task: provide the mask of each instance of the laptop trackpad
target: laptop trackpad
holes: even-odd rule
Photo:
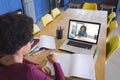
[[[83,43],[72,41],[70,41],[66,44],[68,45],[81,48],[87,49],[91,49],[92,47],[92,45]]]

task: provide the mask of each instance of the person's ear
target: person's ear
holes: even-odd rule
[[[29,42],[24,46],[22,47],[23,55],[29,54],[27,53],[30,51],[31,47],[31,43]]]

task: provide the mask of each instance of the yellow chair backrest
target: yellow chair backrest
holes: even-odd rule
[[[108,37],[112,32],[112,31],[118,27],[118,22],[115,20],[111,22],[107,29],[107,39]]]
[[[95,3],[89,3],[87,2],[83,4],[82,9],[89,10],[97,10],[97,4]]]
[[[116,13],[115,12],[111,12],[109,16],[108,17],[107,28],[109,26],[112,20],[116,17]]]
[[[53,21],[53,17],[49,14],[47,14],[41,18],[41,20],[43,24],[44,27],[46,27],[49,23]]]
[[[113,52],[120,47],[120,37],[117,35],[113,36],[106,44],[106,60],[110,57]]]
[[[35,24],[33,24],[33,33],[34,35],[39,32],[40,32],[40,28]]]
[[[50,12],[52,12],[52,16],[55,18],[57,18],[61,13],[59,9],[57,8],[54,9]]]

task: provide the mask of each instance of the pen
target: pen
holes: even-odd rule
[[[53,48],[50,52],[50,55],[53,55],[55,52]]]
[[[61,26],[60,25],[60,30],[63,31],[65,29]]]
[[[63,26],[62,28],[62,32],[64,30]]]
[[[57,25],[57,31],[59,31],[59,27]]]
[[[53,50],[51,50],[49,56],[50,56],[54,55],[55,51]]]
[[[60,32],[62,29],[60,25],[60,27]]]

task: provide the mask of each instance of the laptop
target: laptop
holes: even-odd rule
[[[67,40],[65,40],[63,44],[60,46],[60,50],[63,50],[75,53],[80,53],[85,54],[94,55],[97,43],[98,43],[98,41],[100,29],[101,24],[100,23],[92,22],[83,21],[75,20],[71,20],[73,19],[69,20],[69,24],[68,31]]]

